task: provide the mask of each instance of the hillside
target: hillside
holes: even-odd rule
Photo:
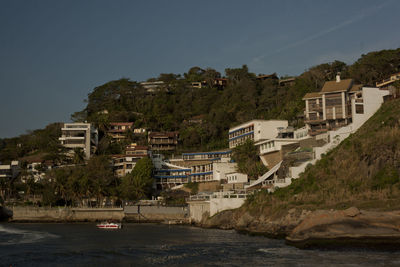
[[[384,103],[377,113],[372,117],[354,134],[349,137],[337,147],[326,155],[314,166],[309,166],[304,173],[287,188],[279,189],[273,194],[262,192],[249,199],[247,206],[253,212],[263,211],[268,213],[281,212],[290,208],[319,209],[343,209],[353,206],[364,209],[383,210],[390,210],[400,208],[400,100],[396,99]]]
[[[377,51],[363,55],[351,65],[338,61],[313,66],[298,76],[292,84],[280,84],[278,79],[257,79],[258,75],[251,73],[246,65],[239,68],[226,68],[224,75],[211,68],[192,67],[184,74],[162,74],[148,81],[163,81],[166,89],[149,95],[140,83],[126,78],[105,83],[94,88],[88,93],[87,106],[82,110],[70,115],[73,121],[87,121],[92,123],[100,130],[100,144],[97,154],[119,154],[124,145],[115,146],[106,138],[104,133],[110,122],[134,122],[134,127],[142,127],[152,131],[180,131],[178,150],[176,153],[192,151],[208,151],[226,148],[228,128],[252,119],[285,119],[293,126],[303,126],[302,118],[304,107],[303,97],[306,93],[320,91],[325,81],[334,79],[337,73],[341,72],[341,78],[354,78],[356,82],[372,85],[392,74],[400,71],[400,48],[397,49]],[[53,144],[51,149],[44,144],[57,142],[56,131],[52,124],[45,129],[35,131],[14,138],[0,139],[0,161],[4,162],[38,153],[50,153],[49,160],[57,157],[54,152],[60,148]],[[223,76],[227,79],[227,86],[213,86],[214,79]],[[128,142],[146,143],[146,137],[133,136]],[[191,82],[206,81],[206,85],[201,88],[192,87]]]
[[[205,227],[216,227],[224,229],[231,229],[274,237],[285,237],[289,243],[299,247],[312,246],[340,246],[346,245],[367,246],[376,246],[387,245],[391,248],[400,246],[400,228],[398,224],[400,217],[400,113],[400,99],[385,102],[377,113],[366,122],[355,134],[351,135],[337,147],[331,151],[313,166],[309,166],[299,179],[294,180],[290,186],[277,190],[272,194],[262,190],[249,197],[243,206],[238,209],[224,211],[202,221],[201,225]]]

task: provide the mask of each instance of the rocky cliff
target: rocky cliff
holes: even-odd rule
[[[291,209],[281,216],[269,217],[262,214],[252,215],[248,212],[242,213],[239,210],[222,212],[210,218],[203,220],[200,226],[225,229],[234,229],[240,232],[263,235],[268,237],[277,238],[286,238],[287,243],[301,248],[320,247],[354,246],[369,247],[381,247],[383,246],[398,249],[400,248],[400,211],[377,212],[373,211],[360,210],[355,207],[352,207],[345,210],[321,210],[311,211],[307,210]]]

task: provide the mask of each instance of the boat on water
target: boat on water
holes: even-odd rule
[[[122,227],[121,223],[107,222],[102,222],[96,225],[96,227],[100,229],[121,229]]]

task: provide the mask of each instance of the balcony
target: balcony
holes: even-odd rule
[[[309,105],[309,109],[308,107],[309,112],[315,111],[320,112],[324,111],[323,110],[323,106],[321,105]]]
[[[155,139],[151,139],[150,142],[150,144],[174,144],[177,142],[174,140],[163,140]]]

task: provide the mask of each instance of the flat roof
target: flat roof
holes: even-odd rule
[[[266,123],[267,122],[287,122],[287,120],[267,120],[259,119],[255,119],[250,121],[249,121],[238,125],[229,129],[229,133],[232,133],[239,129],[243,128],[245,126],[250,126],[250,125],[255,123],[256,122]]]

